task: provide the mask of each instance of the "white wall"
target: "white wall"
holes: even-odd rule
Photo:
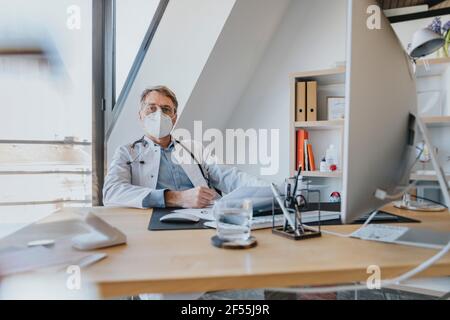
[[[161,84],[167,85],[176,92],[179,100],[181,113],[189,97],[227,19],[236,0],[171,0],[151,45],[117,123],[107,143],[107,160],[110,161],[115,150],[118,146],[132,142],[143,135],[138,119],[139,101],[140,94],[146,87]]]
[[[226,128],[280,129],[280,169],[277,175],[264,177],[268,180],[281,181],[289,176],[289,145],[289,131],[290,97],[289,74],[298,71],[316,70],[333,67],[336,61],[345,61],[346,29],[346,0],[318,0],[314,1],[306,0],[293,0],[288,9],[265,54],[259,64],[256,72],[250,81],[227,123]],[[245,165],[240,168],[252,174],[259,175],[259,166]]]
[[[185,111],[180,117],[176,128],[182,128],[193,132],[193,122],[201,119],[204,130],[210,128],[224,129],[227,121],[236,105],[252,78],[267,48],[271,46],[271,40],[285,14],[291,0],[238,0],[232,11],[192,93],[186,105]]]

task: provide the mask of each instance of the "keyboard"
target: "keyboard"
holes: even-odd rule
[[[271,216],[266,216],[262,217],[257,217],[253,218],[252,222],[252,226],[251,229],[254,230],[264,229],[271,228],[273,225],[273,217]],[[279,227],[283,225],[284,221],[284,216],[282,215],[279,215],[275,216],[275,227]]]
[[[260,229],[271,228],[273,225],[272,216],[264,216],[262,217],[254,217],[252,221],[252,230],[256,230]],[[314,211],[312,212],[307,212],[302,214],[302,222],[305,224],[318,222],[318,212]],[[321,222],[326,221],[340,219],[340,214],[336,212],[332,212],[322,211],[321,214]],[[275,227],[283,226],[284,221],[284,215],[275,215]]]
[[[266,216],[254,217],[252,220],[252,225],[251,229],[253,230],[268,229],[274,227],[272,226],[278,227],[283,226],[284,220],[284,215],[275,215],[275,223],[273,223],[273,215]],[[302,218],[304,224],[313,223],[318,221],[318,212],[315,211],[303,213]],[[340,214],[336,212],[331,212],[321,211],[321,221],[324,221],[340,219]],[[216,224],[215,221],[207,221],[204,225],[211,228],[216,228]]]
[[[435,249],[441,249],[450,242],[450,233],[418,228],[413,228],[401,227],[386,225],[370,225],[353,233],[351,237],[367,240],[413,246],[417,247]]]
[[[369,240],[387,242],[394,242],[408,232],[410,228],[404,227],[392,226],[388,225],[384,225],[372,224],[374,225],[369,225],[353,233],[352,237],[361,239],[365,240]]]

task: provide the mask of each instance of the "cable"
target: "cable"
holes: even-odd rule
[[[390,195],[385,191],[381,189],[377,189],[375,193],[375,197],[381,200],[389,200],[393,201],[403,197],[404,194],[409,193],[410,190],[416,186],[418,181],[414,181],[414,182],[405,187],[402,191],[396,194],[392,195]],[[406,172],[409,174],[420,159],[424,151],[424,148],[420,148],[416,146],[416,149],[421,151],[420,152],[413,163],[410,167]]]
[[[435,255],[421,264],[417,267],[411,270],[396,278],[388,280],[381,281],[380,285],[380,289],[387,286],[392,285],[396,285],[409,279],[429,268],[431,266],[446,255],[450,250],[450,243],[449,241],[445,247]],[[367,290],[368,288],[367,284],[361,284],[356,285],[352,285],[334,286],[318,288],[308,288],[292,289],[280,288],[270,289],[272,290],[285,293],[293,293],[314,294],[334,292],[339,292],[355,290]]]
[[[409,196],[414,198],[417,199],[427,201],[433,203],[437,205],[444,206],[442,207],[448,208],[447,205],[444,204],[437,201],[432,200],[427,198],[418,196],[411,194],[409,194]]]
[[[392,285],[396,285],[407,280],[424,271],[446,255],[450,250],[450,241],[435,255],[418,266],[396,278],[388,280],[381,281],[380,288]],[[356,290],[368,290],[367,284],[360,284],[354,285],[349,285],[335,286],[316,288],[302,288],[296,289],[276,288],[270,289],[272,290],[284,293],[318,294],[322,293],[337,292]],[[378,213],[378,210],[371,214],[362,227],[357,230],[359,231],[368,225]],[[322,233],[342,237],[351,237],[352,234],[343,234],[322,230]],[[314,227],[307,226],[309,229],[316,230]]]
[[[415,268],[394,279],[386,280],[380,282],[380,288],[392,285],[396,285],[411,278],[427,269],[446,255],[450,250],[450,240],[438,253]],[[302,288],[296,289],[276,288],[270,289],[272,290],[285,293],[320,294],[320,293],[339,292],[357,290],[364,290],[368,289],[367,284],[362,284],[360,283],[356,285],[351,285],[333,286],[317,288]],[[398,199],[408,192],[410,188],[417,183],[414,183],[405,188],[401,194],[392,196],[383,191],[386,199],[393,198]],[[359,231],[368,225],[378,213],[378,209],[368,218],[362,227],[357,230]],[[351,234],[342,234],[326,231],[322,231],[323,233],[342,237],[351,237]],[[420,158],[423,152],[423,148],[413,165],[414,166]],[[307,226],[309,229],[316,230],[318,229]]]

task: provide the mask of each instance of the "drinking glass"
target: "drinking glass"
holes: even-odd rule
[[[223,200],[215,203],[213,211],[217,227],[217,235],[221,240],[229,242],[238,241],[247,241],[251,236],[251,224],[253,216],[253,205],[251,200],[233,200],[223,201]]]

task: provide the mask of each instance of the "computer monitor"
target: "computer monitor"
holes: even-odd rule
[[[375,198],[375,193],[378,188],[392,194],[398,186],[406,183],[409,178],[408,168],[415,158],[414,137],[412,136],[415,126],[410,115],[417,113],[417,98],[415,78],[411,61],[400,42],[386,17],[381,12],[381,29],[372,29],[370,23],[372,18],[368,11],[369,6],[378,4],[373,0],[348,0],[348,28],[346,86],[346,102],[343,157],[343,168],[342,223],[349,223],[366,214],[378,209],[388,201]]]

